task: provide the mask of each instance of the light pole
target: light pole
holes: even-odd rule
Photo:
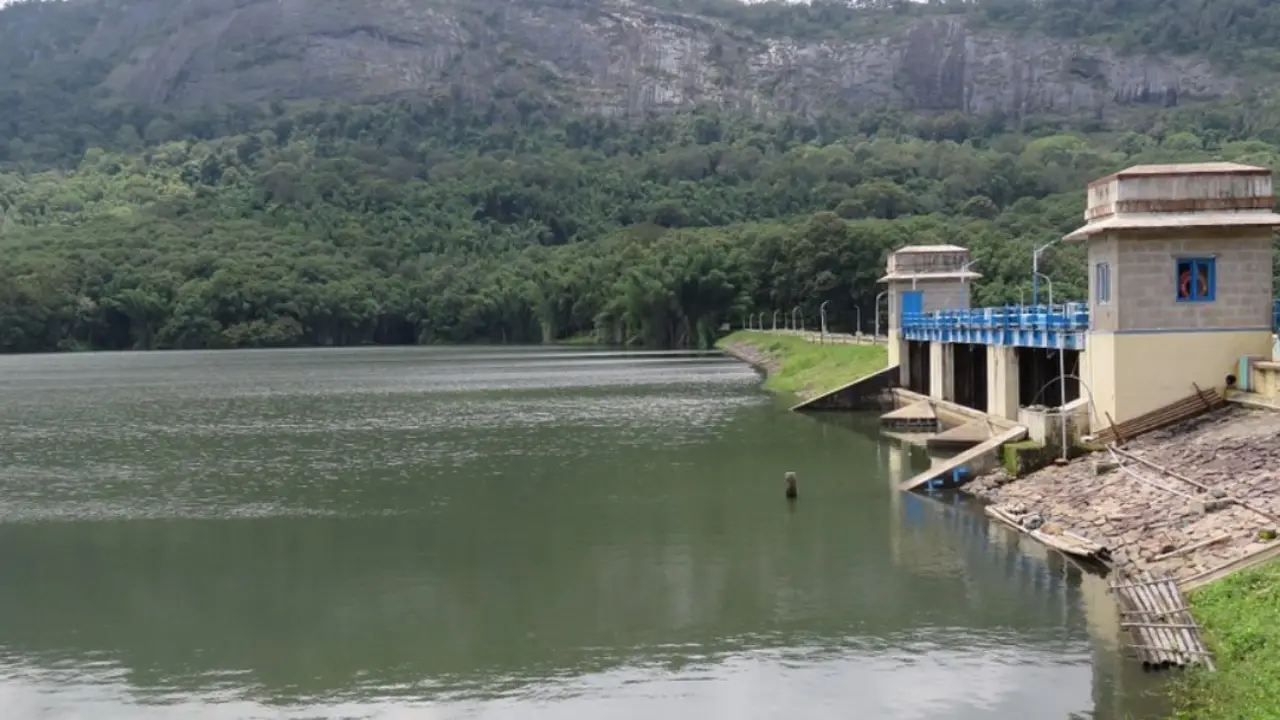
[[[875,302],[875,337],[879,337],[880,321],[880,300],[887,295],[888,290],[880,292],[876,297]]]
[[[1061,240],[1061,237],[1047,243],[1037,248],[1033,251],[1033,305],[1038,304],[1038,278],[1043,277],[1039,272],[1039,256],[1046,250]],[[1052,304],[1052,299],[1049,303]]]
[[[823,301],[820,306],[820,326],[821,340],[825,340],[827,332],[826,310],[825,309],[829,301]]]
[[[855,305],[855,309],[857,314],[857,319],[856,321],[857,325],[855,334],[858,336],[862,336],[861,327],[861,310],[860,305]]]
[[[798,328],[796,317],[800,310],[800,306],[795,306],[791,313],[792,330],[803,329],[802,326]],[[802,324],[804,318],[800,318],[800,323]]]
[[[1035,275],[1036,279],[1043,278],[1048,286],[1048,296],[1050,309],[1052,308],[1053,302],[1053,298],[1052,281],[1048,276],[1036,271]],[[1036,300],[1034,290],[1033,291],[1033,305],[1036,305]]]

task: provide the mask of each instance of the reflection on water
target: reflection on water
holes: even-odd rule
[[[1094,580],[954,503],[893,492],[892,478],[920,461],[876,437],[874,419],[833,415],[821,420],[790,414],[760,391],[753,371],[718,356],[576,350],[372,350],[85,355],[0,359],[0,706],[4,717],[185,718],[303,717],[702,718],[1012,718],[1157,712],[1116,650],[1114,612]],[[781,476],[798,472],[802,499],[785,504]]]

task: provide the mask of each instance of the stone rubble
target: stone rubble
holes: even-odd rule
[[[1107,450],[1077,459],[1064,466],[1050,466],[1017,480],[998,470],[964,486],[962,490],[1016,513],[1038,512],[1044,519],[1109,547],[1117,567],[1168,572],[1181,581],[1274,544],[1276,523],[1230,500],[1231,495],[1247,502],[1274,518],[1280,518],[1280,413],[1230,407],[1134,439],[1120,449],[1211,488],[1209,493],[1143,464],[1118,455],[1119,465]],[[1224,535],[1231,537],[1174,557],[1162,556]]]

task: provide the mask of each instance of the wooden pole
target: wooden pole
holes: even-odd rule
[[[1109,412],[1104,412],[1112,431],[1114,437],[1114,441],[1123,446],[1126,442],[1124,436],[1121,434]]]
[[[1163,668],[1176,663],[1177,657],[1170,651],[1171,639],[1165,631],[1157,627],[1146,629],[1143,632],[1149,635],[1151,645],[1160,649],[1157,653],[1156,659]],[[1159,619],[1158,612],[1158,607],[1150,593],[1149,589],[1145,587],[1136,587],[1129,590],[1137,600],[1140,606],[1147,610],[1147,615],[1143,622],[1155,623]]]
[[[1205,649],[1197,631],[1199,630],[1190,614],[1185,611],[1174,612],[1175,619],[1179,621],[1176,632],[1189,661],[1194,659],[1194,655]],[[1183,606],[1184,603],[1173,579],[1166,575],[1163,584],[1157,587],[1168,604],[1172,606]],[[1210,655],[1206,651],[1204,663],[1211,670],[1215,669]]]
[[[1168,559],[1185,555],[1208,546],[1231,539],[1232,534],[1224,534],[1216,537],[1193,544],[1176,550],[1153,557],[1151,562],[1158,562]]]
[[[1167,468],[1123,450],[1110,446],[1111,450],[1123,456],[1152,468],[1164,474],[1191,485],[1209,493],[1213,488],[1173,472]],[[1280,524],[1280,520],[1263,510],[1233,495],[1227,495],[1224,499],[1229,500],[1263,517],[1272,523]]]
[[[1211,411],[1213,408],[1212,404],[1205,398],[1203,392],[1195,382],[1193,382],[1192,385],[1196,392],[1197,397],[1204,403],[1206,411]]]
[[[1144,484],[1185,499],[1194,502],[1196,498],[1143,477],[1124,465],[1119,459],[1114,457],[1115,453],[1125,457],[1133,458],[1134,457],[1120,450],[1112,444],[1107,446],[1109,451],[1113,453],[1113,459],[1115,459],[1120,469],[1128,473],[1135,479]]]

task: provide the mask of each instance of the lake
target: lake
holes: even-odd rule
[[[0,717],[9,718],[468,718],[565,719],[916,718],[932,720],[1159,717],[1163,705],[1150,679],[1117,652],[1118,623],[1102,582],[987,520],[954,497],[898,494],[891,485],[929,460],[879,434],[874,415],[800,416],[763,392],[752,369],[717,355],[560,348],[375,349],[143,353],[0,357]],[[784,500],[782,476],[798,473],[799,501]]]

